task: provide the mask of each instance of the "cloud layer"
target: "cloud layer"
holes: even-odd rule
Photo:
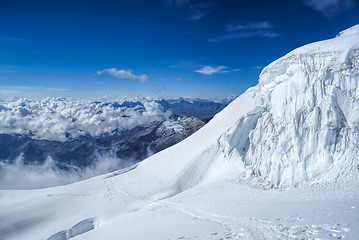
[[[140,75],[136,75],[132,73],[132,70],[126,70],[114,68],[107,68],[99,71],[97,71],[97,75],[106,74],[112,75],[113,76],[117,78],[131,79],[138,80],[138,81],[143,82],[147,81],[149,77],[148,76],[144,74]]]
[[[76,101],[58,98],[47,98],[39,101],[25,99],[21,99],[14,101],[0,101],[0,134],[22,134],[31,136],[35,139],[59,141],[65,141],[69,139],[87,135],[96,136],[103,134],[110,134],[114,131],[128,130],[140,125],[145,125],[155,121],[162,121],[168,118],[171,113],[163,110],[162,106],[158,103],[151,99],[141,98],[135,103],[130,106],[126,106],[126,102],[106,103],[94,102]]]
[[[228,67],[223,66],[211,67],[213,66],[205,66],[200,69],[194,71],[196,72],[199,73],[206,75],[212,75],[216,73],[224,73],[228,71],[223,70],[227,68]]]

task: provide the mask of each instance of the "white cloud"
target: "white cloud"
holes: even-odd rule
[[[329,17],[330,17],[343,10],[349,7],[353,4],[353,0],[303,0],[306,4],[315,10],[321,12],[324,16]]]
[[[97,72],[98,75],[105,74],[109,74],[114,76],[118,78],[132,79],[137,80],[141,82],[144,82],[148,80],[148,76],[144,74],[140,75],[136,75],[132,73],[132,70],[126,70],[114,68],[107,68]]]
[[[164,111],[161,105],[153,100],[145,99],[136,99],[143,105],[135,107],[116,107],[111,104],[106,104],[69,100],[61,98],[47,98],[42,100],[35,100],[21,99],[6,101],[0,101],[0,134],[19,134],[30,135],[35,139],[58,141],[65,141],[71,138],[75,138],[86,135],[97,136],[107,133],[111,133],[116,130],[127,130],[139,126],[149,124],[156,121],[162,121],[166,119],[170,116],[170,112]]]
[[[224,73],[228,71],[223,70],[227,68],[228,67],[222,66],[213,67],[211,66],[205,66],[198,70],[196,70],[194,71],[205,75],[211,75],[215,73]]]
[[[209,41],[214,42],[231,39],[236,39],[254,37],[259,37],[268,38],[268,39],[276,37],[280,35],[274,31],[274,26],[268,21],[263,21],[259,22],[253,22],[248,24],[234,23],[228,24],[225,29],[224,32],[216,37],[209,39]]]

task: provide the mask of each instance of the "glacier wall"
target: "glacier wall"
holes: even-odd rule
[[[262,111],[245,115],[223,135],[224,143],[224,151],[231,158],[238,158],[243,164],[243,169],[238,170],[244,173],[240,178],[249,180],[266,187],[284,188],[332,181],[342,176],[346,176],[359,167],[359,91],[358,87],[359,79],[359,25],[347,32],[343,32],[337,37],[333,39],[308,45],[298,49],[277,60],[264,69],[260,75],[259,82],[255,89],[260,97]]]

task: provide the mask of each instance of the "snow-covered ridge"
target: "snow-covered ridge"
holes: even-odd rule
[[[359,32],[359,24],[357,25],[356,25],[352,27],[340,32],[338,36],[343,36],[353,34],[358,34]]]
[[[332,39],[317,42],[300,47],[290,52],[284,56],[273,62],[263,69],[259,79],[259,84],[263,85],[271,81],[276,77],[276,81],[285,79],[278,78],[285,73],[284,71],[288,70],[288,74],[291,70],[287,67],[293,67],[294,64],[303,64],[308,68],[303,71],[308,71],[308,73],[335,67],[337,70],[342,67],[346,68],[349,64],[353,64],[354,68],[358,69],[358,61],[356,57],[358,53],[359,43],[358,44],[359,28],[359,24],[343,31],[336,37]]]

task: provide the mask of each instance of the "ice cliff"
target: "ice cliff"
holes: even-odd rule
[[[253,90],[261,100],[260,106],[262,110],[250,115],[241,118],[238,125],[230,129],[230,137],[226,144],[232,145],[237,157],[244,163],[247,177],[263,183],[268,186],[281,187],[290,187],[310,183],[329,182],[337,178],[346,176],[358,167],[359,161],[358,153],[359,139],[359,24],[340,33],[336,38],[307,45],[293,51],[264,68],[260,76],[258,85]],[[243,122],[251,122],[245,126],[250,129],[243,130]]]

